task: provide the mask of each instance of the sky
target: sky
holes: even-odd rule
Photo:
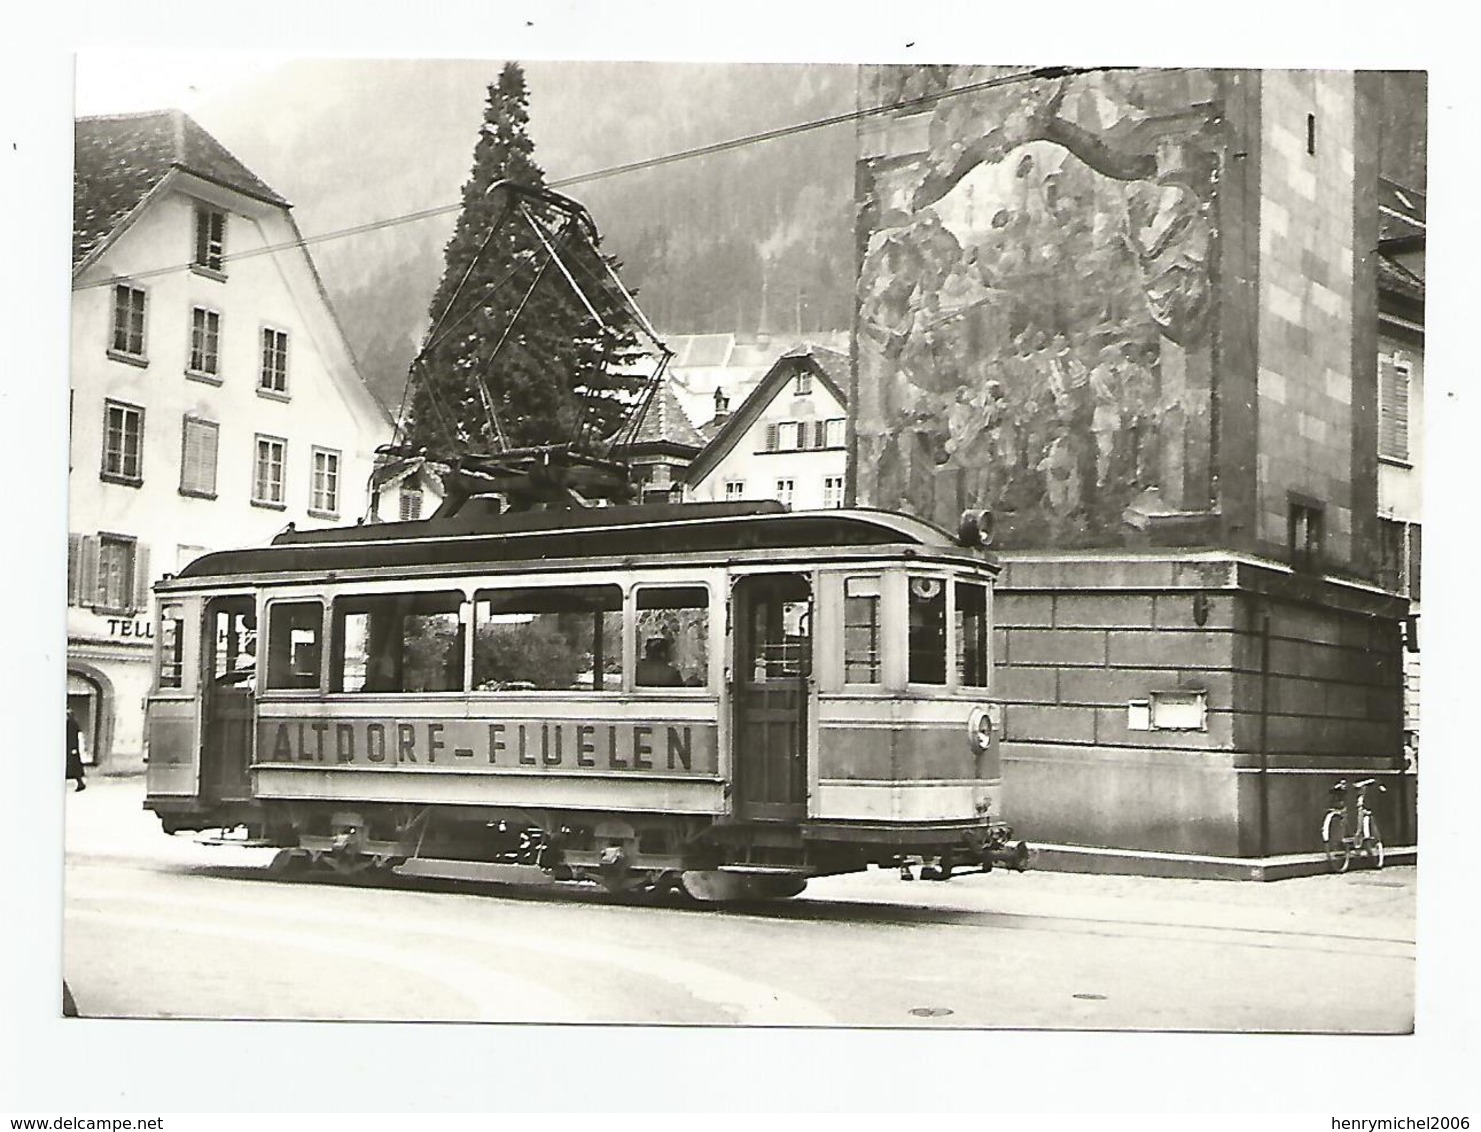
[[[228,95],[245,81],[286,61],[289,56],[248,54],[215,54],[207,56],[180,52],[118,52],[99,49],[79,52],[76,61],[75,113],[79,116],[125,113],[170,108],[192,111],[202,104]]]

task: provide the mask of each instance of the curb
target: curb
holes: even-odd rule
[[[1278,855],[1256,858],[1222,857],[1063,845],[1036,845],[1031,868],[1039,871],[1194,879],[1268,881],[1325,874],[1331,871],[1323,853]],[[1385,865],[1416,865],[1417,846],[1401,846],[1385,850]],[[1359,858],[1350,867],[1351,871],[1371,869],[1371,862]]]

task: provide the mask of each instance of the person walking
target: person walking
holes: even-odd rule
[[[75,791],[86,790],[82,757],[82,737],[80,728],[71,712],[67,712],[67,735],[66,780],[76,782]]]

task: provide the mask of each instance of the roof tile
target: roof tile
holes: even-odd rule
[[[176,109],[143,113],[79,118],[75,123],[73,269],[98,247],[172,168],[179,168],[272,204],[287,207],[289,203],[267,186],[194,120]]]

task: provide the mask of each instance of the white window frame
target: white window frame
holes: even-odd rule
[[[830,448],[842,448],[846,446],[846,418],[834,418],[824,421],[824,440],[823,447]]]
[[[139,365],[147,365],[148,339],[148,290],[128,281],[120,281],[114,286],[107,354],[111,358]],[[120,324],[125,302],[127,303],[126,326]],[[138,299],[137,311],[134,302],[135,295]],[[137,334],[137,351],[133,348]],[[119,339],[122,332],[122,345]]]
[[[777,451],[799,451],[801,422],[793,420],[778,421],[777,430]]]
[[[259,433],[254,436],[254,455],[251,505],[286,510],[286,488],[287,442],[286,438]],[[276,480],[272,477],[276,469]],[[273,455],[274,447],[277,454]]]
[[[101,480],[131,486],[142,486],[142,456],[144,448],[145,407],[106,398],[104,405]],[[114,430],[111,422],[114,411],[120,413],[121,425],[117,431],[119,442],[116,448],[111,443]],[[132,454],[128,442],[130,420],[136,421]]]
[[[825,476],[823,480],[823,508],[828,509],[841,509],[844,505],[844,498],[845,476]]]
[[[744,499],[745,481],[741,479],[733,479],[724,481],[723,490],[723,497],[726,502],[734,502]]]
[[[340,492],[339,488],[342,451],[314,445],[311,451],[311,486],[310,513],[335,519],[339,514]]]
[[[813,376],[811,372],[803,370],[796,374],[794,393],[797,396],[806,396],[811,394],[813,389]]]
[[[192,304],[189,326],[189,348],[186,372],[188,376],[208,379],[220,384],[220,359],[221,313],[213,308],[200,304]]]
[[[259,336],[259,376],[257,386],[258,394],[285,400],[289,395],[288,378],[290,343],[289,331],[277,327],[264,325]],[[271,345],[269,345],[269,336],[273,336]],[[281,357],[281,366],[277,365]]]
[[[795,495],[795,480],[791,478],[777,478],[776,483],[776,499],[788,507],[792,506]]]

